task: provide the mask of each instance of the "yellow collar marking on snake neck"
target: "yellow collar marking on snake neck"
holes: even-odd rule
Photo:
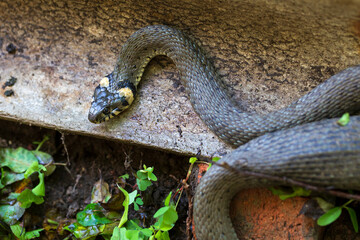
[[[126,100],[129,103],[127,104],[131,104],[132,103],[134,99],[134,95],[132,90],[130,88],[126,87],[124,88],[122,88],[118,90],[120,96],[124,96]]]
[[[109,85],[109,78],[107,77],[105,77],[101,79],[100,84],[101,87],[108,87]]]

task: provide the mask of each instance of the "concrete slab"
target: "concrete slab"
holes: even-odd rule
[[[2,89],[0,93],[0,118],[81,134],[139,144],[175,152],[194,155],[200,151],[202,155],[223,154],[232,150],[210,132],[193,110],[179,81],[179,75],[173,63],[167,58],[158,58],[149,65],[140,88],[140,93],[134,104],[126,113],[110,122],[99,125],[92,124],[86,119],[94,87],[102,77],[111,72],[121,46],[134,31],[149,24],[167,24],[183,30],[197,39],[212,58],[235,98],[250,111],[266,112],[283,107],[299,97],[338,71],[360,62],[359,49],[359,20],[360,1],[288,1],[284,2],[260,0],[255,2],[230,0],[218,1],[207,0],[199,1],[146,0],[142,1],[77,1],[65,0],[39,1],[1,0],[0,6],[0,85],[13,76],[19,80],[12,88],[14,96],[4,97],[4,91],[11,88]],[[17,47],[16,53],[10,53],[5,49],[12,43]]]

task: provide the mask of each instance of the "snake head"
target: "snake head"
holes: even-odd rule
[[[109,120],[123,111],[128,108],[133,101],[136,93],[136,89],[134,85],[127,81],[122,81],[118,83],[116,87],[112,87],[110,81],[112,80],[110,74],[101,80],[99,85],[95,89],[91,105],[88,116],[89,121],[93,123],[100,123]],[[114,88],[113,92],[111,90]]]

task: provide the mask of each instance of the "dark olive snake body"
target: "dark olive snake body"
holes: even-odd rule
[[[130,106],[145,67],[154,56],[165,55],[173,60],[180,72],[182,83],[190,97],[193,108],[210,129],[225,142],[240,147],[220,160],[235,168],[281,176],[317,185],[360,190],[360,116],[351,117],[349,125],[339,126],[336,119],[321,119],[339,117],[345,112],[354,113],[360,111],[360,66],[349,68],[333,76],[295,102],[284,108],[265,115],[244,112],[229,98],[222,82],[212,64],[197,44],[180,31],[166,26],[157,25],[143,28],[134,33],[123,46],[114,71],[97,87],[89,114],[89,120],[97,123],[108,119]],[[239,189],[277,184],[266,180],[239,175],[214,165],[204,176],[197,189],[194,202],[194,216],[197,239],[236,239],[236,235],[229,217],[229,202]]]

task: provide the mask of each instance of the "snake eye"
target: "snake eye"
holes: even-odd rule
[[[104,115],[108,115],[110,113],[110,109],[107,107],[105,107],[102,112]]]

